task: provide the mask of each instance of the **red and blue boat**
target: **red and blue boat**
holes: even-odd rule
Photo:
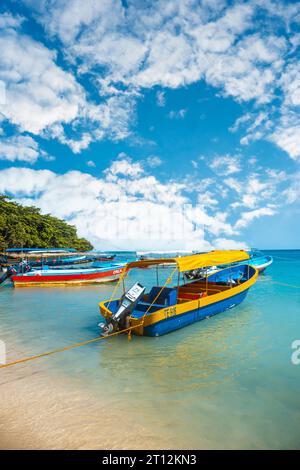
[[[110,263],[109,265],[93,268],[83,268],[79,269],[75,268],[63,269],[50,269],[46,266],[41,269],[35,269],[27,268],[26,272],[21,272],[12,276],[11,279],[15,287],[42,286],[69,285],[67,284],[77,285],[99,283],[117,281],[124,270],[126,265],[125,263]]]

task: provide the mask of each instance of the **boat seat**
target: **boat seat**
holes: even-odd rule
[[[179,296],[180,298],[186,300],[196,300],[200,298],[201,296],[201,294],[200,293],[188,292],[183,292],[179,294]]]
[[[146,310],[148,315],[149,314],[161,309],[165,307],[164,306],[156,304],[151,305],[151,308],[149,303],[139,302],[135,307],[132,313],[131,312],[131,317],[136,318],[140,318],[145,315]]]
[[[141,301],[135,306],[135,310],[141,311],[145,312],[150,306],[151,305],[150,311],[152,311],[152,309],[159,309],[164,308],[164,305],[158,304],[152,304],[148,302],[145,302]]]
[[[159,305],[162,307],[171,306],[176,304],[177,300],[177,289],[175,288],[169,288],[165,287],[160,294],[159,293],[161,291],[162,287],[156,286],[154,288],[153,286],[148,296],[148,302],[151,304],[155,299],[155,304]],[[159,294],[159,295],[157,298],[158,293]]]

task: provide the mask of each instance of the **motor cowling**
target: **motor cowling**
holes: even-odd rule
[[[126,320],[128,316],[132,313],[135,307],[139,301],[143,296],[146,288],[139,283],[136,283],[121,297],[118,309],[105,323],[99,323],[100,333],[102,336],[106,336],[116,331],[126,328]]]

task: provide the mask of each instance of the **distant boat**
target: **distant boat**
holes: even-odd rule
[[[15,248],[9,248],[5,250],[5,253],[28,253],[26,254],[33,253],[50,253],[48,254],[55,253],[61,253],[68,252],[72,253],[77,251],[76,249],[72,248],[21,248],[17,247]]]
[[[265,254],[257,250],[252,250],[249,252],[250,258],[249,264],[255,267],[260,273],[262,272],[273,263],[273,257],[269,255],[265,255]]]
[[[49,269],[45,267],[39,270],[33,269],[27,272],[13,275],[11,279],[15,287],[39,286],[48,285],[84,284],[86,284],[109,282],[117,280],[124,271],[126,264],[124,263],[113,263],[104,267],[92,268],[83,268],[79,269],[75,268],[65,269]]]
[[[5,252],[0,254],[0,263],[2,267],[8,267],[16,264],[21,262],[25,260],[33,265],[37,267],[46,264],[50,264],[54,263],[63,265],[65,260],[73,260],[73,262],[80,261],[86,258],[87,255],[84,253],[76,253],[76,250],[69,248],[59,249],[61,248],[51,248],[47,249],[41,248],[12,248],[5,250]]]
[[[74,250],[68,248],[68,251],[61,249],[25,249],[10,249],[10,251],[6,250],[5,254],[0,257],[0,263],[2,267],[8,267],[20,262],[25,259],[31,267],[42,267],[46,265],[52,267],[65,266],[69,266],[81,264],[86,264],[96,262],[101,262],[112,261],[115,257],[115,255],[110,255],[100,254],[102,255],[91,254],[73,253]]]
[[[53,267],[64,266],[69,266],[79,264],[83,264],[92,262],[90,257],[85,256],[87,255],[81,255],[79,256],[75,256],[64,258],[56,258],[50,259],[46,258],[42,258],[31,260],[29,262],[30,266],[35,267],[49,266]]]
[[[143,266],[157,266],[171,261],[176,265],[164,285],[155,284],[147,294],[145,287],[138,282],[133,285],[120,299],[103,301],[99,304],[101,314],[106,320],[99,325],[101,336],[107,336],[117,331],[124,332],[131,328],[136,335],[147,336],[160,336],[234,307],[244,300],[250,287],[256,282],[258,271],[250,265],[237,265],[226,268],[209,275],[205,279],[179,284],[180,274],[209,266],[217,266],[249,260],[249,255],[243,250],[233,250],[231,251],[213,251],[208,253],[167,259],[151,259],[132,262],[127,264],[125,272]],[[171,287],[166,284],[171,284],[172,276],[176,273],[177,286]]]
[[[93,261],[101,262],[110,261],[114,260],[116,256],[117,255],[99,255],[101,256],[94,255],[93,257]]]
[[[53,267],[65,266],[69,266],[81,264],[86,264],[96,262],[106,262],[114,260],[115,255],[105,255],[101,256],[93,255],[83,255],[79,256],[76,256],[64,258],[50,259],[40,259],[29,262],[32,267],[40,267],[46,265]]]
[[[203,277],[207,274],[211,274],[215,272],[220,269],[223,269],[229,266],[238,265],[245,265],[249,264],[257,269],[261,273],[274,262],[272,256],[266,255],[258,250],[251,250],[247,251],[249,259],[235,263],[225,264],[219,267],[213,266],[206,268],[198,269],[185,274],[188,279],[199,279]]]
[[[260,251],[256,250],[250,250],[252,251],[248,251],[250,258],[249,260],[240,262],[235,264],[241,265],[248,264],[249,264],[254,267],[261,273],[274,262],[272,256],[266,255]]]

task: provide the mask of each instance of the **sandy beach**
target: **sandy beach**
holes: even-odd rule
[[[0,389],[1,399],[0,422],[0,449],[146,449],[154,448],[158,449],[175,447],[171,436],[156,435],[154,430],[145,425],[137,424],[133,410],[127,409],[124,402],[124,408],[113,408],[97,397],[92,394],[74,387],[64,378],[54,380],[44,372],[40,363],[38,366],[30,364],[0,371]]]

